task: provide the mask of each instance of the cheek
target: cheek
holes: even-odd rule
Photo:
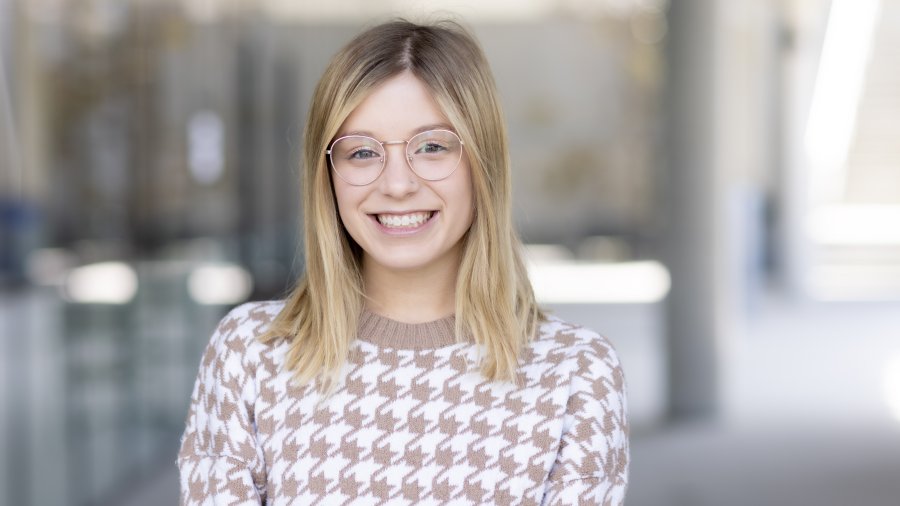
[[[353,211],[356,207],[358,197],[351,187],[337,183],[334,188],[335,202],[340,220],[345,228],[349,229],[348,224],[348,220],[352,220],[353,215]]]
[[[349,208],[352,204],[356,197],[355,187],[349,185],[340,180],[332,179],[332,183],[334,190],[335,199],[339,208]]]

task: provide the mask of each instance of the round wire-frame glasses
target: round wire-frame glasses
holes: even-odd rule
[[[340,137],[334,140],[326,151],[331,165],[337,175],[348,184],[355,186],[364,186],[376,181],[383,171],[386,160],[386,145],[405,144],[405,156],[408,166],[418,177],[430,181],[437,181],[449,177],[459,165],[462,155],[463,142],[455,132],[443,129],[420,132],[407,140],[381,141],[365,135],[349,135]]]

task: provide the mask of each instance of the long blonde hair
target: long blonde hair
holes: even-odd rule
[[[516,381],[519,351],[533,338],[539,321],[544,317],[535,300],[512,219],[510,169],[505,126],[492,74],[478,43],[458,24],[447,21],[427,26],[399,20],[377,25],[360,34],[334,56],[313,93],[304,139],[302,188],[305,229],[305,275],[291,292],[285,305],[261,340],[268,342],[283,338],[290,341],[286,364],[301,384],[316,379],[320,393],[333,392],[355,336],[365,297],[361,271],[361,250],[344,228],[338,216],[325,149],[349,114],[380,84],[402,72],[411,72],[427,86],[463,141],[471,170],[476,214],[466,235],[456,287],[455,303],[457,340],[467,335],[484,348],[480,372],[491,381]]]

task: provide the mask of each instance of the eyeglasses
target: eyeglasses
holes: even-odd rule
[[[408,140],[388,141],[379,141],[371,137],[359,135],[349,135],[336,139],[326,151],[332,167],[337,175],[348,184],[356,186],[365,186],[375,181],[381,174],[385,166],[386,154],[385,145],[406,144],[405,154],[407,163],[414,173],[421,178],[430,181],[437,181],[449,177],[457,168],[461,159],[463,143],[455,132],[447,130],[430,130],[417,134]]]

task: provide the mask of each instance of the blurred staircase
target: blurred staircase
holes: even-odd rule
[[[829,216],[817,225],[824,228],[833,239],[818,247],[818,260],[812,274],[813,291],[829,299],[900,299],[900,66],[898,56],[900,45],[900,0],[881,0],[857,114],[854,133],[849,147],[845,169],[845,183],[842,203],[829,212]]]
[[[881,0],[881,10],[876,28],[862,95],[858,110],[855,135],[850,146],[847,163],[845,198],[847,204],[881,204],[900,205],[900,60],[897,55],[900,44],[900,0]]]

